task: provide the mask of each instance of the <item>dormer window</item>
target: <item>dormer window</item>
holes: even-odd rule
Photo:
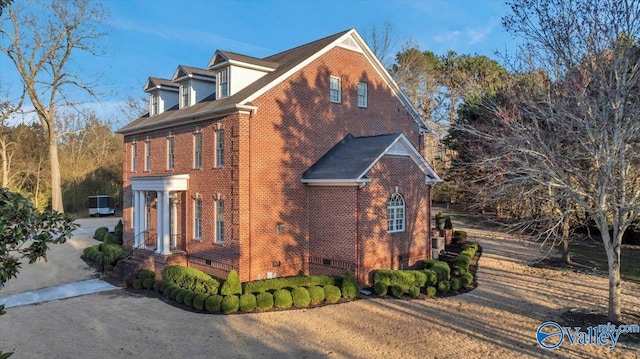
[[[181,100],[180,107],[183,108],[188,107],[190,104],[190,98],[189,94],[190,90],[190,88],[187,83],[180,85],[180,90]]]
[[[159,112],[159,100],[157,92],[150,95],[150,107],[151,105],[150,111],[152,116],[155,115],[157,115]]]
[[[229,70],[230,69],[226,68],[219,71],[217,77],[217,81],[219,84],[219,98],[224,98],[229,96]]]

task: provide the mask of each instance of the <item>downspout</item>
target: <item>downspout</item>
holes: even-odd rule
[[[252,277],[252,220],[251,222],[252,214],[252,198],[251,194],[252,178],[251,174],[252,156],[252,123],[251,118],[254,113],[252,110],[249,118],[249,122],[248,126],[249,132],[248,138],[249,154],[249,165],[248,184],[249,212],[248,217],[249,215],[248,224],[249,228],[248,239],[248,259],[249,263],[248,267],[249,281],[251,281]],[[238,189],[238,197],[240,192],[240,189]]]
[[[359,231],[360,199],[360,185],[356,189],[356,226],[355,255],[355,259],[356,265],[354,274],[356,278],[356,282],[358,281],[359,275],[359,242],[360,236]]]

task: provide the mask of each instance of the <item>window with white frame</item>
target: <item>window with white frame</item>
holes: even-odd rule
[[[216,131],[216,167],[220,168],[224,166],[224,130],[220,130]]]
[[[145,170],[148,171],[151,169],[151,142],[150,140],[146,140],[145,143]]]
[[[358,83],[357,91],[358,103],[358,107],[363,108],[367,108],[368,104],[368,98],[367,100],[368,90],[367,86],[368,87],[367,83],[361,82]]]
[[[387,229],[389,233],[399,232],[403,232],[405,229],[405,203],[403,197],[398,193],[394,193],[391,197],[387,207]]]
[[[199,132],[194,134],[194,168],[201,168],[202,166],[202,133]]]
[[[203,212],[202,199],[197,197],[194,201],[194,226],[193,235],[194,239],[201,239],[203,232],[202,220],[203,216]]]
[[[137,142],[133,142],[131,145],[131,170],[132,172],[136,172],[137,170]]]
[[[229,70],[230,69],[226,68],[217,73],[217,80],[219,84],[219,94],[218,98],[224,98],[229,96]]]
[[[167,140],[167,169],[170,170],[174,169],[174,162],[175,142],[174,137],[168,137]]]
[[[225,239],[224,232],[224,201],[219,199],[216,203],[216,219],[215,217],[216,225],[216,234],[215,239],[216,243],[224,243]]]
[[[157,115],[159,112],[159,97],[157,93],[155,93],[150,96],[151,97],[150,102],[151,100],[151,115]]]
[[[189,107],[190,103],[190,97],[189,95],[190,89],[187,83],[180,85],[181,101],[181,108]]]
[[[336,103],[340,103],[341,101],[341,81],[340,77],[330,76],[330,101]]]

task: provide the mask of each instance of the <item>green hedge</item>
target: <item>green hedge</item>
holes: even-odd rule
[[[308,287],[316,285],[320,286],[331,285],[335,285],[335,280],[332,276],[316,275],[310,276],[301,276],[277,278],[252,281],[245,284],[244,293],[258,293],[270,291],[274,291],[280,289],[285,288]]]
[[[420,288],[416,286],[409,288],[409,295],[414,298],[418,298],[420,294]]]
[[[257,305],[257,299],[255,295],[251,293],[245,293],[240,296],[239,303],[239,307],[242,312],[250,312],[256,309]]]
[[[283,309],[289,308],[292,306],[293,302],[292,296],[290,291],[286,289],[282,288],[275,291],[273,295],[274,297],[274,304],[276,308]]]
[[[240,298],[236,295],[226,295],[228,296],[224,296],[221,305],[221,310],[223,313],[228,314],[234,313],[238,311],[240,304]]]
[[[425,286],[434,286],[436,285],[438,281],[438,277],[436,272],[432,269],[425,269],[420,271],[425,275],[426,279],[424,285]]]
[[[270,309],[273,308],[274,304],[274,300],[273,295],[269,292],[262,292],[257,294],[256,301],[256,307],[261,310],[265,310],[265,311]]]
[[[167,297],[170,297],[170,294],[174,288],[181,288],[176,285],[172,283],[164,287],[163,291],[163,295]]]
[[[451,270],[447,262],[432,259],[424,261],[424,269],[428,269],[432,270],[436,272],[438,281],[449,280],[451,276],[450,274]]]
[[[217,294],[221,283],[215,278],[201,271],[191,267],[177,266],[170,266],[165,268],[163,275],[163,279],[173,283],[185,289],[188,289],[198,293],[213,294]]]
[[[150,278],[154,279],[155,277],[155,272],[151,270],[145,269],[138,271],[138,273],[137,278],[140,279],[144,280],[145,279]]]
[[[142,280],[138,279],[134,279],[132,283],[133,288],[138,289],[142,289],[143,287],[143,285]]]
[[[106,227],[100,227],[96,229],[94,233],[94,238],[99,241],[103,241],[103,238],[104,234],[109,232],[109,229]]]
[[[341,285],[341,289],[343,297],[349,299],[355,299],[358,294],[358,287],[356,279],[353,273],[349,270],[347,270],[344,277]]]
[[[340,288],[336,286],[332,285],[326,285],[324,286],[325,296],[325,300],[329,303],[336,303],[340,300],[341,296]]]
[[[426,295],[430,297],[434,297],[435,296],[437,291],[436,287],[432,286],[428,286],[425,291]]]
[[[216,313],[221,311],[221,306],[223,298],[223,296],[216,294],[209,296],[205,301],[205,309],[209,312]]]
[[[123,224],[122,220],[118,220],[120,221],[115,225],[114,230],[115,237],[118,238],[120,242],[122,242],[123,234]]]
[[[194,298],[199,294],[203,294],[201,293],[197,293],[192,291],[188,291],[184,298],[184,304],[188,306],[193,307],[193,302]]]
[[[169,298],[173,299],[174,300],[178,300],[176,299],[180,292],[182,292],[184,289],[178,286],[174,286],[169,294]]]
[[[103,255],[102,263],[110,265],[114,265],[120,260],[125,258],[131,254],[131,251],[127,249],[121,245],[117,244],[111,244],[106,242],[101,245],[101,252]]]
[[[387,286],[392,286],[396,285],[402,287],[405,291],[414,286],[423,287],[427,280],[427,276],[423,271],[413,270],[393,270],[385,269],[383,270],[377,270],[374,274],[374,283],[381,283]]]
[[[154,286],[156,281],[152,278],[144,278],[146,279],[142,279],[142,284],[145,289],[153,289]]]
[[[186,289],[180,288],[182,289],[178,291],[176,296],[175,299],[178,303],[184,304],[184,299],[185,297],[190,291]]]
[[[391,293],[393,297],[398,298],[402,297],[403,293],[404,295],[405,290],[402,286],[398,285],[394,285],[392,286],[391,287]]]
[[[324,288],[320,286],[310,286],[308,289],[309,294],[310,298],[310,304],[315,305],[319,304],[320,303],[325,300],[325,297]]]
[[[204,309],[206,299],[210,296],[208,294],[198,293],[193,299],[192,305],[194,309],[201,311],[205,310]]]
[[[295,287],[291,292],[292,297],[293,305],[299,308],[301,308],[308,307],[310,303],[310,295],[308,289],[304,287]]]
[[[450,283],[448,280],[445,280],[438,282],[437,288],[438,292],[443,293],[443,294],[448,292],[450,288]]]
[[[164,281],[162,280],[158,280],[160,281],[155,281],[153,285],[153,290],[157,292],[161,292],[162,290],[160,288]]]
[[[388,290],[388,285],[387,285],[383,282],[375,282],[373,288],[375,293],[380,296],[384,296],[387,294]]]
[[[227,279],[222,285],[220,292],[221,295],[229,296],[230,295],[238,295],[242,294],[242,288],[241,283],[239,279],[239,276],[236,270],[231,270],[228,274]]]
[[[456,291],[460,290],[461,286],[461,284],[460,277],[452,277],[450,281],[450,289],[454,291]]]

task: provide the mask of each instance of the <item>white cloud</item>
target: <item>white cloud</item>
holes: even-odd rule
[[[477,29],[472,29],[468,28],[465,33],[468,38],[467,44],[475,44],[482,41],[492,32],[494,27],[500,23],[497,19],[493,21],[483,28]]]
[[[432,39],[437,43],[448,42],[454,41],[458,39],[460,37],[461,33],[460,31],[454,31],[444,34],[435,35]]]

